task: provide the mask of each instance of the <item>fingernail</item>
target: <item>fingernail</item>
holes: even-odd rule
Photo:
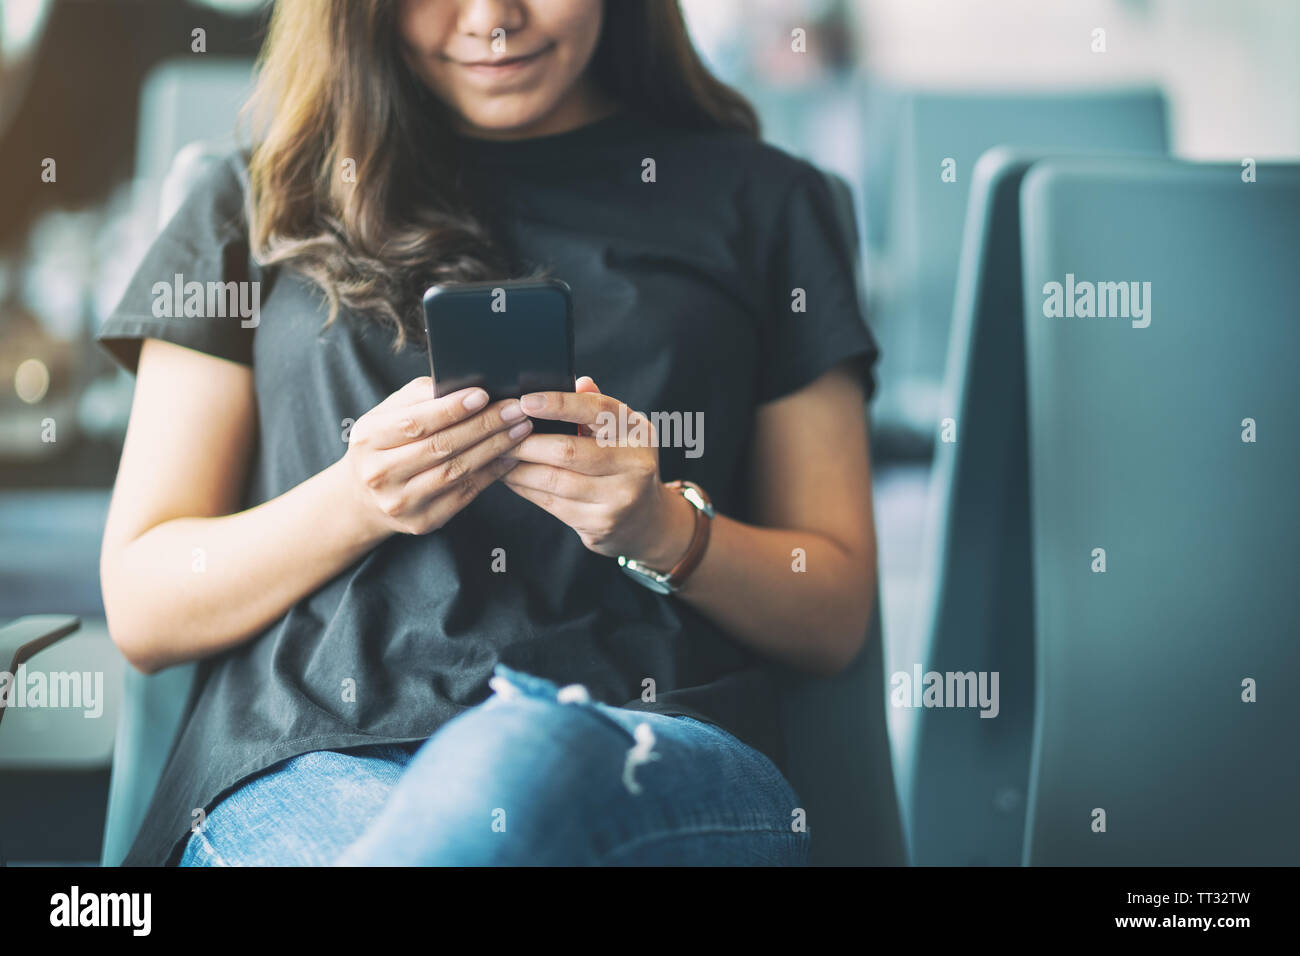
[[[486,405],[489,399],[488,394],[482,389],[473,389],[463,400],[463,404],[466,409],[471,410],[476,410]]]
[[[521,438],[529,433],[532,427],[532,422],[526,420],[511,428],[507,433],[510,438],[515,439]]]
[[[519,402],[512,401],[503,406],[501,410],[501,416],[504,421],[514,421],[525,416]]]
[[[522,407],[528,411],[541,411],[545,406],[545,398],[539,394],[530,394],[522,397],[521,402]]]

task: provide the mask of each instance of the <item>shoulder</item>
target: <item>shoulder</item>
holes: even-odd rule
[[[759,243],[779,242],[786,223],[793,219],[836,223],[842,216],[841,207],[846,201],[829,175],[814,164],[750,134],[735,130],[694,130],[662,127],[646,129],[646,155],[665,157],[659,165],[659,182],[678,185],[679,198],[698,206],[700,212],[721,216],[720,222],[731,218],[719,209],[735,210]]]
[[[263,279],[262,270],[250,254],[251,195],[247,151],[193,144],[179,151],[161,187],[157,219],[162,224],[141,265],[166,275],[172,271],[203,273],[227,281],[250,277]]]
[[[163,219],[178,219],[206,227],[214,233],[241,235],[247,231],[247,208],[250,196],[248,167],[249,155],[247,150],[214,147],[204,143],[193,143],[183,148],[174,160],[161,190]]]
[[[226,195],[239,196],[247,191],[251,151],[246,148],[233,148],[198,142],[188,145],[179,151],[168,174],[169,179],[177,176],[215,193]]]

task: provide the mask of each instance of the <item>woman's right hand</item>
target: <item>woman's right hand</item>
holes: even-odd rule
[[[425,376],[413,380],[359,418],[351,428],[348,449],[341,463],[366,523],[380,533],[424,534],[439,528],[518,462],[500,457],[529,435],[533,427],[515,398],[489,404],[487,392],[475,386],[435,398],[432,378]]]

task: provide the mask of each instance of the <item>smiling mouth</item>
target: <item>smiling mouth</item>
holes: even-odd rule
[[[491,75],[508,72],[529,65],[551,51],[554,47],[554,43],[549,43],[534,52],[520,56],[504,57],[495,59],[474,61],[463,61],[450,57],[443,57],[448,61],[463,68],[474,71]]]

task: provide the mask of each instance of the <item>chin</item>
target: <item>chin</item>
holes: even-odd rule
[[[522,98],[510,97],[503,97],[501,102],[490,102],[477,104],[462,109],[462,117],[466,122],[479,129],[500,133],[526,129],[544,119],[555,105],[548,102],[521,102]]]

